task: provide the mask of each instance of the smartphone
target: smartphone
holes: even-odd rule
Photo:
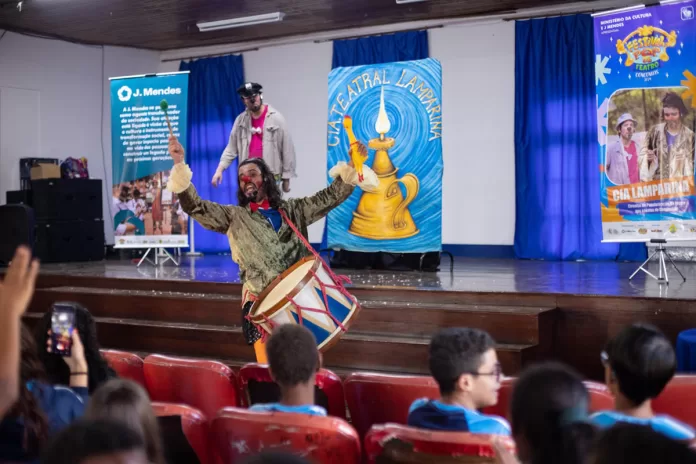
[[[72,305],[65,303],[55,303],[52,308],[51,325],[51,352],[59,355],[68,357],[71,356],[72,340],[72,334],[74,329],[75,317],[75,309]]]

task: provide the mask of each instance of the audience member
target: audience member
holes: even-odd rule
[[[142,437],[123,423],[118,421],[102,420],[89,421],[81,420],[68,427],[55,436],[50,442],[43,453],[42,464],[149,464]]]
[[[510,427],[506,420],[500,417],[481,414],[477,410],[497,403],[502,373],[495,349],[495,343],[488,333],[480,330],[467,328],[450,328],[439,331],[432,339],[430,345],[429,362],[430,372],[439,385],[441,398],[437,400],[423,399],[416,400],[411,406],[407,420],[410,426],[436,430],[463,431],[486,434],[510,435]]]
[[[615,398],[615,411],[603,411],[595,413],[591,418],[592,422],[601,428],[607,428],[619,422],[625,422],[648,426],[657,431],[675,440],[692,440],[695,436],[692,428],[666,415],[656,415],[652,409],[652,400],[659,395],[674,375],[676,368],[676,355],[670,342],[657,328],[643,324],[634,324],[625,328],[615,337],[609,341],[602,355],[602,361],[605,367],[605,381]]]
[[[281,392],[281,403],[258,404],[251,406],[250,411],[271,411],[299,413],[322,416],[326,416],[327,412],[324,408],[314,404],[315,386],[315,377],[321,366],[321,356],[317,349],[317,344],[314,335],[306,328],[300,325],[290,324],[284,324],[274,331],[266,345],[266,349],[271,377],[279,385]]]
[[[22,326],[21,335],[21,362],[19,386],[19,398],[0,425],[0,462],[7,461],[25,462],[36,459],[46,439],[82,415],[87,401],[87,369],[82,346],[78,333],[73,331],[73,343],[71,356],[66,359],[73,374],[70,381],[72,389],[53,385],[46,383],[46,375],[38,356],[37,349],[31,333],[26,327]]]
[[[156,415],[151,405],[150,399],[146,391],[140,386],[132,381],[120,379],[113,379],[100,386],[91,397],[85,415],[85,419],[93,420],[106,419],[117,420],[124,423],[140,435],[144,443],[148,459],[151,464],[165,464],[160,432]]]
[[[696,464],[696,454],[686,443],[674,440],[644,425],[625,423],[619,423],[604,431],[600,436],[590,463],[596,464]]]
[[[36,278],[38,273],[39,263],[31,258],[31,252],[27,247],[21,246],[17,250],[6,272],[4,279],[0,284],[0,419],[2,419],[8,411],[19,398],[20,392],[20,359],[21,319],[29,304],[33,295]]]
[[[589,422],[588,412],[589,404],[589,395],[578,374],[563,365],[554,363],[544,363],[527,368],[514,385],[511,401],[511,411],[512,430],[520,461],[529,464],[581,464],[586,462],[595,434],[595,429]]]
[[[97,331],[94,319],[90,312],[80,304],[72,303],[76,307],[75,318],[75,327],[80,334],[84,345],[85,356],[89,370],[89,392],[93,393],[95,389],[108,380],[118,376],[115,372],[102,357],[97,339]],[[70,370],[61,356],[47,352],[40,352],[40,358],[44,365],[50,382],[60,385],[68,385],[70,377]],[[51,319],[52,311],[48,310],[42,317],[36,327],[35,334],[37,346],[44,346],[48,337],[48,333],[51,328]]]

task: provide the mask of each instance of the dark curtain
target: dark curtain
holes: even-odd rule
[[[202,59],[189,62],[181,62],[180,71],[190,71],[189,87],[188,142],[186,149],[186,158],[193,172],[193,182],[202,198],[224,204],[236,204],[237,178],[236,173],[237,160],[225,172],[222,183],[217,189],[211,185],[211,179],[218,165],[222,153],[227,144],[234,120],[245,109],[235,90],[244,83],[243,58],[239,54],[219,57]],[[192,222],[195,232],[195,247],[197,251],[208,253],[229,253],[230,249],[226,235],[205,230],[197,222]]]
[[[599,165],[597,149],[597,116],[594,74],[594,39],[592,18],[588,15],[566,16],[516,22],[515,100],[516,226],[514,244],[515,253],[518,258],[557,260],[643,260],[646,256],[645,244],[601,243],[602,237],[599,192]]]

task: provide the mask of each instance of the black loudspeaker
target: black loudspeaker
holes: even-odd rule
[[[104,225],[103,219],[98,220],[46,221],[39,221],[36,225],[36,233],[35,254],[44,262],[62,262],[99,261],[104,259],[105,248]]]
[[[32,181],[32,199],[37,221],[56,219],[63,221],[74,220],[91,220],[103,218],[102,197],[102,181],[98,179],[44,179]]]
[[[4,205],[0,207],[0,265],[7,265],[11,260],[16,250],[19,245],[27,245],[32,248],[34,247],[34,234],[35,226],[33,209],[25,205]]]
[[[20,190],[18,191],[6,191],[6,204],[18,205],[20,204],[32,207],[32,190]]]
[[[398,253],[376,252],[356,252],[344,250],[336,250],[331,258],[330,263],[332,268],[365,269],[401,271],[408,271],[413,270],[435,272],[439,270],[440,260],[440,252],[416,253]]]

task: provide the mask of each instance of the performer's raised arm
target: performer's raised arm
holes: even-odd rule
[[[364,190],[369,191],[375,189],[378,185],[378,179],[375,173],[368,167],[363,167],[365,175],[363,181],[358,181],[358,174],[354,167],[352,162],[346,163],[341,161],[330,170],[329,174],[334,180],[328,187],[310,196],[288,201],[301,210],[307,225],[312,224],[326,215],[350,196],[356,186],[360,186]],[[366,156],[367,151],[364,145],[358,142],[358,149]]]
[[[184,162],[184,147],[172,135],[169,139],[169,152],[175,164],[171,171],[167,189],[176,194],[180,202],[182,210],[189,215],[206,229],[222,233],[226,233],[230,226],[234,215],[234,207],[219,204],[201,199],[191,181],[192,177],[192,171]]]

